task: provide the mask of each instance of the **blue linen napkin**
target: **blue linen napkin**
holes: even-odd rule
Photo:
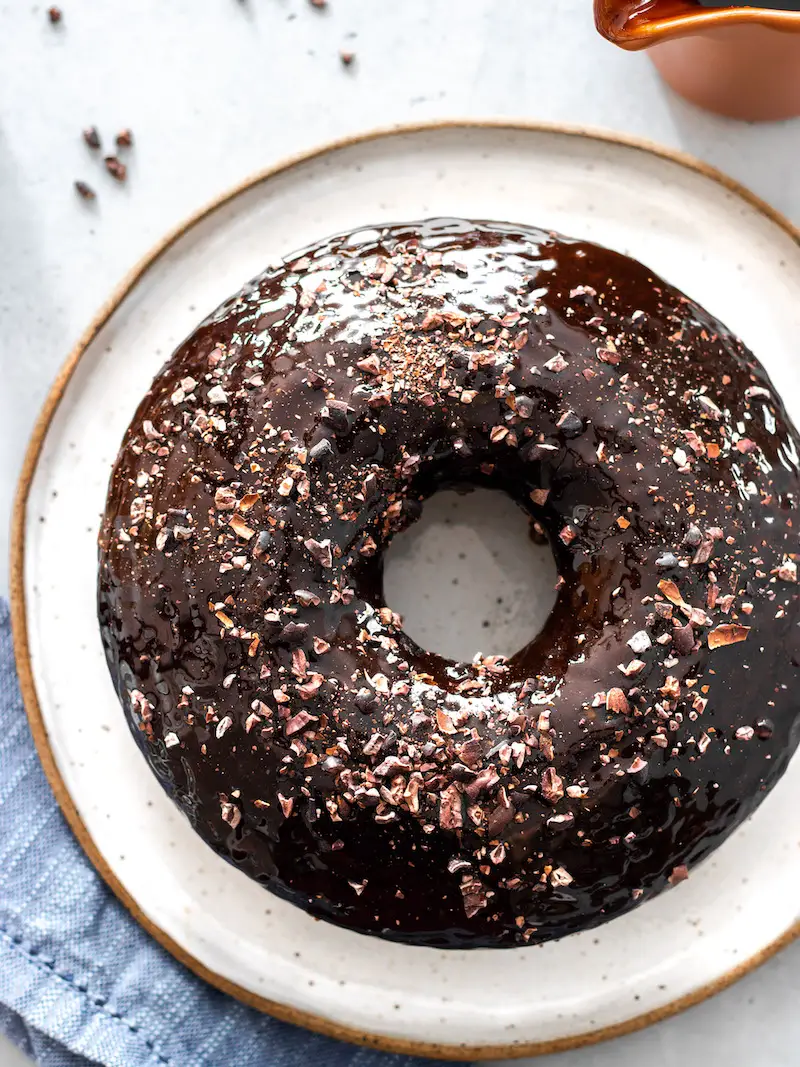
[[[86,1067],[87,1063],[119,1067],[350,1067],[422,1067],[427,1061],[354,1047],[294,1027],[258,1013],[210,987],[172,958],[136,923],[99,878],[64,821],[38,761],[19,692],[13,658],[8,605],[0,599],[0,1029],[42,1067]]]

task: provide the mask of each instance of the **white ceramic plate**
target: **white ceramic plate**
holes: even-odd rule
[[[173,808],[134,747],[108,677],[95,620],[95,540],[111,462],[135,407],[162,361],[207,312],[275,258],[332,232],[375,222],[450,215],[533,223],[597,241],[641,259],[725,320],[761,358],[800,423],[800,244],[789,224],[717,174],[646,146],[574,131],[519,127],[452,125],[372,135],[321,151],[261,176],[192,221],[151,256],[93,326],[54,388],[29,452],[16,519],[14,574],[15,633],[26,700],[46,768],[71,823],[97,866],[136,915],[169,948],[212,982],[269,1011],[330,1033],[389,1047],[454,1057],[500,1057],[562,1048],[633,1029],[710,994],[798,933],[800,760],[795,763],[755,816],[683,885],[600,929],[541,947],[507,951],[441,952],[391,944],[321,923],[273,897],[212,854]],[[436,505],[423,533],[398,549],[389,580],[424,640],[436,622],[415,590],[425,589],[449,541],[438,526]],[[501,512],[458,542],[487,559],[505,521]],[[511,602],[495,639],[512,642],[533,623]],[[412,560],[417,584],[398,580],[401,559]],[[468,626],[452,640],[474,642]]]

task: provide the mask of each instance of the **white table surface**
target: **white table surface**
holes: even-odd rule
[[[54,28],[42,8],[13,0],[0,4],[0,406],[0,595],[7,591],[6,521],[25,444],[47,387],[68,351],[110,290],[163,233],[205,202],[250,173],[315,144],[372,127],[440,117],[511,117],[603,126],[645,136],[702,156],[738,179],[800,223],[800,122],[754,127],[706,116],[681,102],[660,85],[645,56],[623,54],[600,40],[593,30],[589,0],[332,0],[323,12],[303,0],[141,0],[129,5],[88,0],[63,0],[64,21]],[[542,1067],[717,1067],[794,1067],[800,1060],[800,948],[796,945],[719,997],[671,1021],[607,1045],[535,1061]],[[125,186],[115,184],[80,139],[81,128],[95,123],[108,145],[118,128],[132,127],[136,141]],[[94,205],[80,202],[71,185],[77,177],[89,182],[99,193]],[[0,1066],[26,1063],[0,1039]],[[345,71],[337,58],[340,48],[357,53],[353,66]]]

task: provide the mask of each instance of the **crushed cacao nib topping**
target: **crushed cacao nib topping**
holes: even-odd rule
[[[796,523],[800,442],[760,364],[717,320],[638,263],[597,246],[519,227],[437,220],[369,229],[321,242],[269,269],[207,319],[161,371],[131,425],[115,468],[101,538],[100,621],[109,661],[126,715],[150,763],[203,836],[243,870],[315,914],[366,932],[434,946],[526,945],[595,925],[677,882],[754,808],[782,771],[797,735],[793,697],[800,654]],[[556,604],[543,632],[509,659],[479,652],[469,663],[448,662],[417,648],[382,595],[382,555],[389,541],[418,517],[427,496],[452,483],[492,487],[509,493],[530,516],[533,536],[550,543],[559,572]]]

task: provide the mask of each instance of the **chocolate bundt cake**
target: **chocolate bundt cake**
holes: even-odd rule
[[[268,888],[322,919],[408,943],[448,947],[529,945],[597,925],[681,880],[755,808],[783,772],[798,740],[797,672],[800,655],[797,571],[798,437],[764,369],[716,318],[636,261],[595,245],[526,227],[445,219],[376,227],[324,240],[270,268],[207,318],[168,360],[137,410],[114,467],[100,539],[99,618],[111,673],[129,724],[149,764],[198,832],[217,852]],[[419,516],[424,500],[443,486],[489,486],[506,491],[547,532],[559,574],[557,601],[542,631],[514,655],[451,663],[415,645],[382,595],[382,555],[390,539]]]

